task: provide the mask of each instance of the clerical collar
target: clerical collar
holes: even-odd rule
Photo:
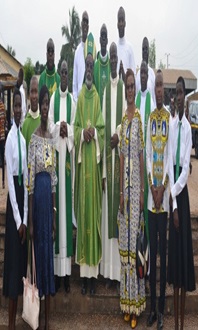
[[[119,44],[124,45],[126,42],[126,40],[124,36],[123,38],[119,38]]]
[[[29,113],[33,119],[37,119],[39,116],[39,107],[36,112],[34,112],[30,109],[29,108]]]
[[[104,57],[101,53],[100,51],[100,57],[102,61],[102,62],[106,62],[108,54],[107,51]]]
[[[55,75],[55,64],[52,70],[50,70],[47,68],[47,64],[46,66],[46,71],[47,75],[52,76],[54,73]]]
[[[66,97],[66,96],[68,92],[68,88],[63,92],[60,87],[59,85],[59,89],[60,97]]]
[[[116,86],[118,82],[119,78],[118,74],[115,78],[112,78],[112,76],[110,76],[111,84],[114,86]]]
[[[146,96],[146,95],[148,91],[147,89],[143,92],[141,89],[141,94],[142,96]]]

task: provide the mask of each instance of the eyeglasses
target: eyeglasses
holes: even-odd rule
[[[50,52],[53,56],[54,53],[54,49],[51,47],[50,46],[47,50],[48,54],[50,54]]]
[[[63,74],[67,75],[67,73],[68,73],[66,69],[62,69],[61,72],[62,76]]]
[[[135,85],[134,83],[129,84],[131,85],[126,85],[127,90],[131,90],[129,89],[133,90]]]
[[[92,71],[93,67],[93,63],[91,62],[86,62],[86,68],[90,68]]]

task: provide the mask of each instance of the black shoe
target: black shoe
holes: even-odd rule
[[[150,312],[150,313],[147,319],[147,327],[151,327],[157,319],[157,316],[155,311],[154,311]]]
[[[94,295],[96,291],[95,290],[95,278],[92,277],[90,280],[90,295]]]
[[[113,283],[113,281],[112,280],[108,278],[106,282],[106,286],[105,284],[106,289],[110,289],[112,287]]]
[[[118,281],[116,281],[116,290],[118,295],[120,295],[120,282]]]
[[[64,284],[65,292],[68,293],[70,292],[70,278],[67,274],[64,278]]]
[[[55,275],[55,288],[56,292],[58,292],[60,288],[60,284],[61,278],[59,276]]]
[[[83,278],[83,281],[81,289],[81,294],[84,295],[87,293],[87,278]]]
[[[158,330],[164,329],[163,328],[163,314],[159,312],[158,314],[157,329]]]

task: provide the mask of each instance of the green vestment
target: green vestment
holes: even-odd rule
[[[95,128],[97,132],[97,138],[99,146],[100,156],[103,152],[104,142],[104,123],[100,106],[100,100],[94,84],[89,91],[84,83],[82,89],[79,95],[78,100],[74,128],[75,153],[76,161],[75,184],[74,208],[77,221],[77,262],[81,265],[85,264],[91,266],[96,266],[100,262],[102,253],[101,244],[101,217],[102,195],[102,181],[100,159],[97,159],[96,139],[92,139],[90,143],[82,142],[81,151],[79,155],[80,148],[81,134],[83,129],[91,127]],[[79,162],[79,156],[81,156],[81,162]]]
[[[103,97],[104,89],[107,83],[110,79],[110,63],[108,53],[105,61],[102,60],[101,55],[99,52],[99,56],[94,66],[94,80],[95,86],[100,98],[101,107],[102,109],[103,103]]]
[[[111,114],[116,111],[116,127],[121,124],[122,117],[123,95],[123,84],[121,80],[118,80],[117,88],[116,105],[116,109],[112,109],[111,104],[111,81],[108,82],[106,88],[106,115],[105,122],[106,126],[105,135],[106,149],[106,153],[107,183],[108,207],[108,235],[109,239],[118,237],[117,221],[117,217],[119,205],[120,197],[120,161],[118,151],[118,145],[115,149],[114,172],[112,166],[112,151],[110,143],[112,133],[111,130]],[[112,180],[114,180],[113,183],[113,190],[112,187]],[[112,177],[112,173],[114,173],[114,177]]]
[[[22,133],[26,141],[26,145],[27,155],[28,157],[28,148],[31,137],[33,132],[37,129],[40,124],[40,114],[38,118],[34,119],[28,112],[26,117],[23,123],[22,128]]]
[[[48,71],[47,66],[44,71],[41,73],[39,81],[39,93],[40,91],[42,86],[45,85],[46,85],[49,91],[50,97],[51,97],[54,91],[59,87],[60,81],[60,77],[58,73],[56,71],[54,66],[53,70],[49,70]]]

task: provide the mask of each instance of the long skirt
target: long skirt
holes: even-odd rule
[[[44,295],[54,295],[55,293],[54,275],[53,252],[53,210],[52,197],[51,178],[49,173],[45,172],[36,173],[35,182],[34,195],[33,216],[34,242],[35,257],[36,269],[36,275],[37,287],[39,291],[39,296],[41,297]]]
[[[189,199],[187,185],[183,189],[181,193],[177,197],[177,204],[179,220],[179,232],[175,229],[173,219],[173,213],[171,209],[170,214],[169,234],[168,257],[168,270],[167,279],[169,284],[173,284],[174,288],[180,288],[184,287],[185,291],[191,291],[195,290],[195,278],[193,257],[192,238],[191,227],[190,212]]]
[[[6,222],[5,239],[4,262],[3,287],[3,295],[12,299],[17,299],[17,297],[23,293],[23,284],[22,280],[23,276],[26,276],[27,266],[27,242],[21,244],[21,240],[17,229],[15,220],[14,219],[13,212],[10,200],[9,193],[8,194],[7,200],[6,215]],[[24,192],[23,179],[20,187],[18,181],[18,176],[13,176],[16,198],[22,222],[23,221],[24,207]]]

